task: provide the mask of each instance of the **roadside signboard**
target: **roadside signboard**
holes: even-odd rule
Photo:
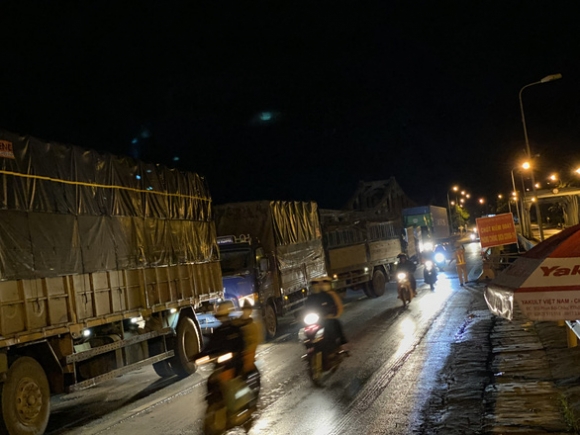
[[[508,244],[517,243],[517,236],[512,213],[505,213],[489,217],[476,218],[476,223],[480,239],[481,247],[484,249],[490,247]]]

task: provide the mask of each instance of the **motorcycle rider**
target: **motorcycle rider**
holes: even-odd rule
[[[202,352],[200,356],[206,355],[210,356],[214,354],[232,352],[232,358],[226,362],[225,369],[219,375],[219,381],[223,386],[227,381],[243,374],[244,364],[243,354],[246,346],[242,329],[240,324],[233,321],[229,316],[234,304],[230,301],[226,301],[217,305],[214,315],[220,322],[220,326],[216,328],[211,336],[208,346]]]
[[[435,289],[434,288],[434,285],[437,280],[437,270],[435,265],[432,260],[427,260],[424,264],[423,276],[424,278],[425,283],[429,284],[431,290]]]
[[[407,254],[402,253],[397,256],[399,260],[397,267],[397,272],[406,272],[411,285],[411,288],[413,292],[413,297],[417,296],[416,287],[416,280],[414,276],[414,273],[416,269],[416,265],[408,259]],[[398,286],[398,298],[402,299],[401,297],[400,286]]]
[[[341,350],[348,352],[345,346],[348,342],[344,334],[341,323],[338,319],[342,313],[343,309],[343,305],[341,299],[336,292],[332,289],[331,280],[327,275],[310,280],[310,293],[305,303],[305,311],[314,311],[318,314],[324,327],[326,336],[329,339],[324,341],[327,343],[326,351],[329,355]]]
[[[240,327],[243,335],[245,346],[244,350],[242,351],[243,363],[243,374],[246,375],[257,370],[255,363],[255,356],[257,347],[263,340],[262,330],[258,322],[254,320],[251,316],[253,308],[251,304],[247,301],[245,301],[242,307],[242,314],[239,318],[232,320],[233,325]]]
[[[250,370],[254,370],[257,377],[257,387],[259,391],[259,374],[253,364],[255,352],[248,352],[252,347],[251,342],[250,333],[243,329],[253,323],[250,317],[251,309],[245,311],[241,318],[233,318],[229,316],[234,304],[228,300],[217,305],[214,315],[220,321],[220,325],[216,328],[211,336],[209,344],[200,355],[205,356],[224,356],[231,354],[230,358],[219,363],[223,365],[211,374],[207,381],[207,407],[204,425],[205,433],[212,434],[224,433],[228,426],[234,424],[228,415],[232,408],[236,413],[236,419],[244,415],[248,418],[252,415],[256,408],[257,394],[248,382]],[[251,355],[252,359],[251,367],[245,363]]]

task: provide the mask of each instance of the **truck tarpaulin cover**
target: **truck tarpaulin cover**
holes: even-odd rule
[[[46,143],[29,136],[21,136],[0,130],[0,280],[26,279],[114,270],[215,261],[218,255],[211,213],[211,199],[205,181],[196,174],[180,172],[161,166],[55,143]]]
[[[213,207],[218,235],[232,235],[249,234],[258,238],[264,249],[276,252],[281,269],[292,267],[296,264],[315,259],[323,263],[324,258],[317,204],[313,202],[283,201],[256,201],[221,205]]]

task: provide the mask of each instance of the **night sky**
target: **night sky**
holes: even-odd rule
[[[416,203],[446,205],[446,192],[456,182],[476,196],[492,197],[511,191],[510,170],[526,155],[518,96],[519,89],[550,74],[562,73],[563,79],[530,87],[522,94],[532,153],[537,156],[538,181],[556,169],[564,178],[580,160],[580,30],[576,2],[542,1],[312,1],[308,2],[258,1],[36,1],[0,1],[0,129],[141,159],[199,173],[207,178],[215,203],[260,199],[315,200],[324,208],[341,208],[360,182],[394,178]]]

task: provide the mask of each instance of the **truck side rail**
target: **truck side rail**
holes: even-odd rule
[[[218,262],[121,271],[114,271],[31,280],[17,280],[0,282],[0,347],[7,347],[68,333],[75,337],[80,337],[84,329],[90,328],[135,317],[149,317],[152,313],[189,306],[197,307],[204,301],[221,295],[221,273]]]

